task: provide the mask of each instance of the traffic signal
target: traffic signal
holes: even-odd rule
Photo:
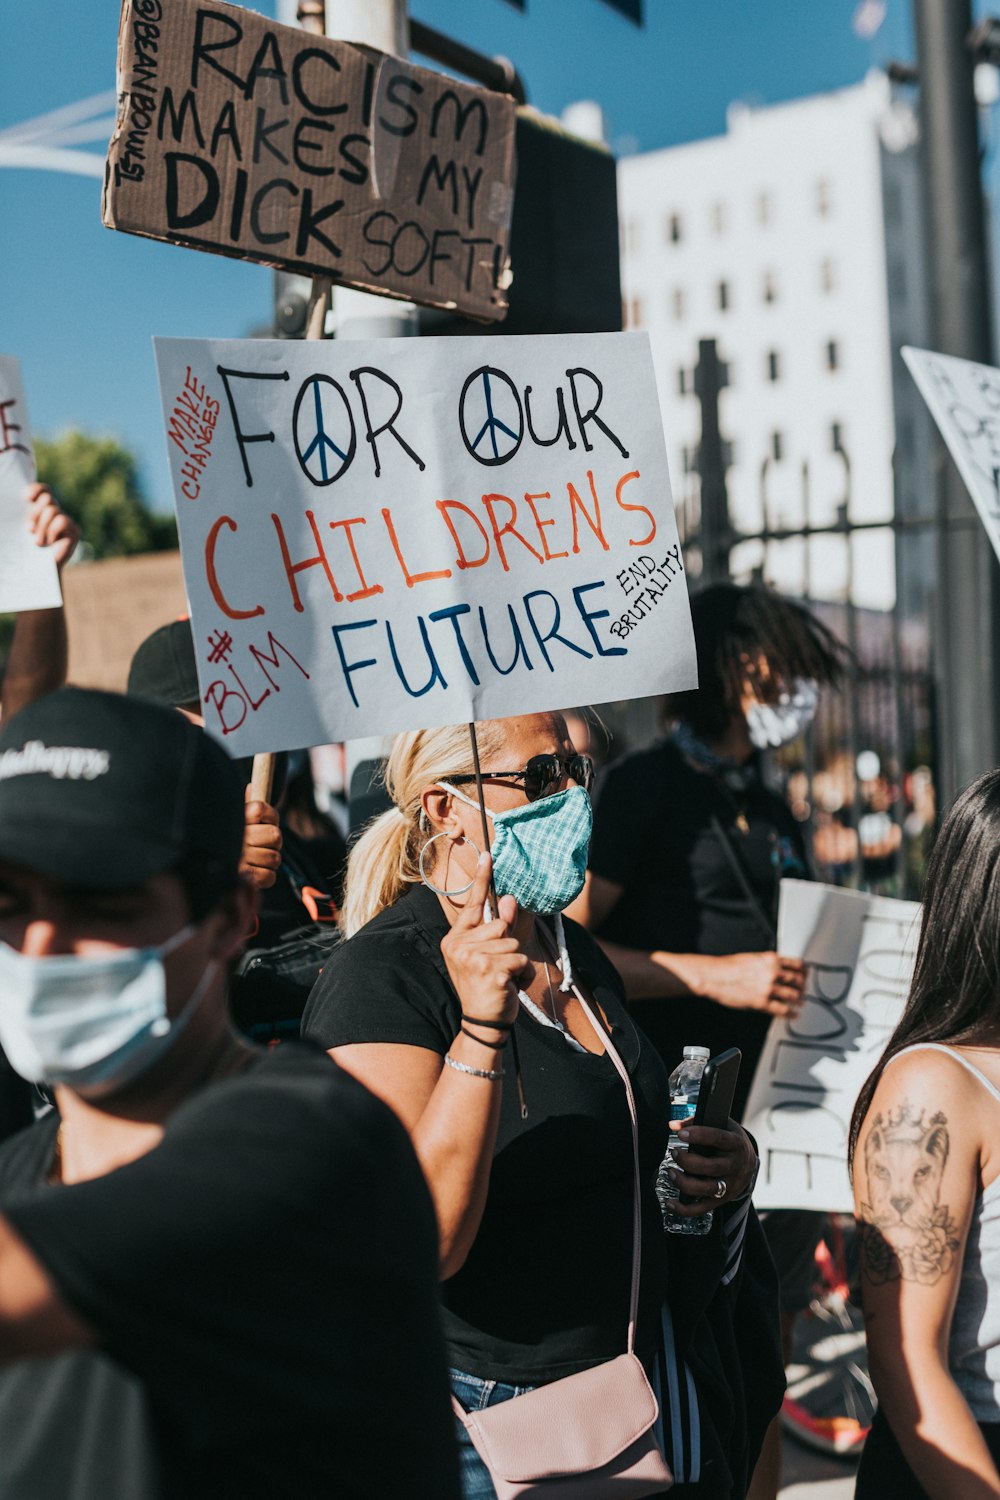
[[[522,107],[518,112],[516,136],[517,170],[510,244],[512,282],[508,292],[509,310],[502,322],[486,326],[434,309],[421,308],[418,315],[420,331],[426,334],[526,334],[619,331],[622,327],[616,166],[609,150],[569,134],[558,122]]]

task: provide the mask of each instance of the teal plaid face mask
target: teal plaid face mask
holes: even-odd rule
[[[498,895],[511,895],[521,907],[540,915],[552,915],[565,909],[583,889],[586,870],[588,845],[592,828],[592,810],[589,794],[581,787],[573,787],[501,813],[486,811],[495,826],[491,847],[494,881]],[[451,794],[479,811],[479,804],[449,784],[440,782]]]

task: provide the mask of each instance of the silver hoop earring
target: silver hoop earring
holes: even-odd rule
[[[427,877],[424,867],[424,862],[427,851],[436,840],[442,837],[448,837],[448,833],[442,832],[431,836],[423,845],[420,853],[418,865],[421,880],[432,892],[446,898],[453,898],[467,893],[474,883],[474,877],[464,886],[458,889],[449,891],[438,887]],[[474,841],[464,835],[464,841],[470,843],[475,850],[478,858],[480,852]]]

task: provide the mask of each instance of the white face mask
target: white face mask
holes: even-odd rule
[[[814,717],[818,706],[819,690],[815,680],[796,679],[791,692],[781,692],[777,704],[751,703],[745,712],[748,734],[753,746],[758,749],[776,748],[790,743],[806,730]]]
[[[0,943],[0,1044],[14,1069],[29,1082],[63,1084],[87,1098],[117,1092],[150,1068],[174,1043],[204,995],[216,965],[210,961],[179,1016],[172,1021],[167,1013],[164,956],[188,942],[196,928],[189,924],[159,947],[129,949],[96,958],[71,955],[32,957]]]

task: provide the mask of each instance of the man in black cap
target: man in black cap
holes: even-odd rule
[[[240,778],[222,749],[181,715],[136,699],[66,688],[30,705],[0,732],[0,1042],[19,1072],[54,1089],[58,1109],[0,1147],[0,1492],[6,1500],[133,1500],[418,1495],[455,1500],[457,1477],[436,1297],[437,1241],[432,1206],[405,1133],[392,1114],[323,1054],[293,1043],[268,1053],[249,1048],[229,1026],[225,996],[227,968],[241,945],[256,898],[238,873],[243,824]]]
[[[0,719],[7,719],[33,700],[62,686],[67,675],[68,645],[65,615],[62,606],[24,610],[15,615],[10,645],[0,679]],[[37,546],[49,548],[60,575],[81,538],[78,524],[64,512],[46,485],[34,482],[25,489],[24,504],[27,527]],[[12,1072],[0,1049],[0,1141],[33,1120],[34,1091]]]

